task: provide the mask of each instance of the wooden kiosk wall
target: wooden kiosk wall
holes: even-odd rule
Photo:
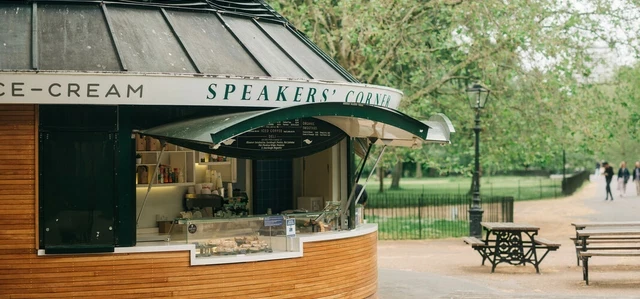
[[[246,298],[365,298],[375,294],[377,287],[377,233],[346,239],[308,243],[304,244],[304,258],[222,265],[190,266],[189,251],[161,253],[110,254],[62,256],[37,256],[37,113],[35,105],[0,105],[0,299],[9,298],[221,298],[229,297]]]

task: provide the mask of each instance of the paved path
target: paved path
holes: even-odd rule
[[[611,186],[614,197],[614,201],[605,201],[605,181],[601,177],[595,180],[597,186],[597,192],[591,197],[584,199],[584,205],[598,212],[590,215],[587,219],[591,221],[636,221],[640,220],[640,197],[636,195],[636,192],[634,183],[630,181],[627,185],[626,196],[620,196],[617,189],[618,185],[615,177],[613,182],[612,180]]]
[[[515,221],[535,224],[541,227],[540,235],[562,243],[560,250],[550,253],[541,266],[541,274],[536,274],[532,266],[519,266],[501,265],[496,268],[496,273],[490,274],[490,267],[480,265],[480,256],[458,238],[452,239],[416,241],[380,241],[378,250],[379,272],[379,284],[378,299],[410,298],[598,298],[640,298],[640,259],[626,258],[592,259],[590,268],[591,286],[585,286],[582,280],[581,267],[575,266],[575,252],[569,238],[575,233],[570,223],[576,221],[625,221],[640,220],[640,197],[635,195],[635,186],[628,184],[626,197],[620,197],[616,191],[617,184],[613,181],[614,201],[604,201],[604,179],[596,177],[572,197],[562,199],[516,202],[514,215]]]

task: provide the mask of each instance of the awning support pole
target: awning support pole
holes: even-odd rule
[[[151,189],[153,184],[154,179],[158,176],[157,175],[161,161],[161,159],[166,147],[166,141],[162,140],[160,140],[161,146],[161,151],[157,161],[153,176],[149,182],[147,190],[140,210],[136,220],[136,226],[138,225],[139,221],[144,209]]]
[[[355,185],[358,181],[363,171],[363,170],[372,148],[377,138],[372,138],[372,139],[365,153],[365,155],[357,167],[357,171],[355,177],[354,183],[354,187],[351,191],[348,198],[352,198],[355,194]],[[325,212],[324,212],[314,219],[316,221],[322,217],[324,216]],[[350,202],[349,200],[348,203],[343,210],[348,210],[348,209]],[[364,149],[364,146],[360,140],[359,142],[359,139],[354,139],[357,140],[360,144]],[[344,211],[340,212],[344,215]]]
[[[382,148],[370,173],[365,182],[363,187],[356,198],[356,202],[359,200],[365,189],[365,187],[369,180],[375,171],[377,166],[387,147],[386,143]],[[346,206],[349,207],[353,199],[353,196],[355,192],[355,188],[352,189],[352,193],[350,196]],[[347,209],[343,210],[343,215],[346,215],[345,212]]]
[[[369,156],[374,143],[375,143],[375,140],[371,140],[371,141],[367,149],[363,158],[357,168],[358,168],[355,176],[354,183],[348,198],[347,203],[344,207],[342,214],[345,215],[345,211],[349,209],[349,207],[351,200],[355,195],[355,187],[360,178]],[[358,144],[364,148],[364,146],[360,140],[358,139],[354,139],[361,144]]]
[[[371,150],[375,141],[372,141],[369,145],[366,151],[365,155],[360,163],[359,167],[358,165],[358,170],[356,174],[354,182],[354,186],[356,185],[359,180],[363,171],[364,167],[369,156]]]

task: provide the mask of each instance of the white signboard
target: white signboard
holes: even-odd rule
[[[295,219],[291,218],[292,219],[286,219],[286,236],[291,237],[295,237],[296,233],[295,224]]]
[[[61,104],[140,105],[226,106],[247,107],[285,107],[303,104],[323,102],[347,102],[374,105],[397,109],[403,95],[401,91],[385,87],[361,84],[328,82],[312,80],[294,80],[254,77],[233,77],[193,75],[147,74],[122,73],[49,72],[0,72],[0,103]]]

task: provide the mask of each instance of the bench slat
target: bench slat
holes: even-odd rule
[[[582,222],[572,223],[573,226],[577,228],[594,227],[605,227],[618,226],[625,227],[640,226],[640,221],[631,221],[629,222]]]
[[[537,237],[537,235],[534,239],[535,243],[541,245],[553,247],[560,247],[561,245],[560,243],[543,238]]]
[[[624,237],[616,236],[600,236],[596,237],[590,237],[587,239],[588,241],[593,240],[640,240],[640,236],[622,236]],[[581,240],[580,238],[572,237],[571,240],[575,241],[579,241]]]
[[[587,252],[582,251],[578,254],[582,257],[603,256],[640,256],[640,252],[639,250],[631,251],[602,251],[597,250],[595,251],[585,251]]]
[[[587,247],[587,251],[594,250],[640,250],[640,246],[590,246],[592,247]],[[581,251],[582,247],[580,246],[576,246],[576,249]]]
[[[640,243],[640,240],[589,240],[585,243],[588,245],[593,243],[594,244],[598,243],[600,244],[604,244],[611,243],[609,244],[622,243]],[[578,241],[574,243],[578,246],[581,246],[582,242],[580,241]]]
[[[593,229],[577,230],[576,233],[578,237],[586,236],[588,237],[592,237],[596,236],[601,237],[605,236],[606,237],[619,236],[617,237],[624,238],[620,236],[636,237],[640,237],[640,228],[630,229],[627,228],[623,229]]]
[[[483,246],[485,245],[484,241],[481,240],[475,237],[464,237],[463,240],[466,243],[473,246]]]

